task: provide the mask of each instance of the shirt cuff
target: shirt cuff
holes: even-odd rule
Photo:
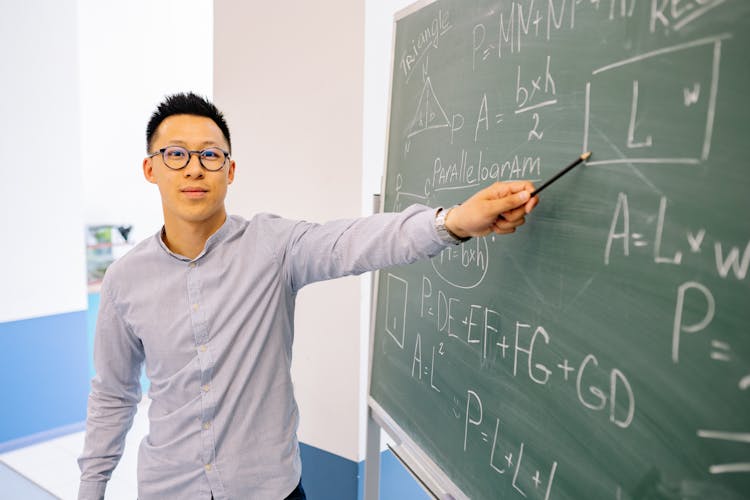
[[[80,481],[78,496],[78,500],[103,500],[107,483],[104,481],[99,482],[89,481]]]

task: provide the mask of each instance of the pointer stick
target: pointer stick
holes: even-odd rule
[[[590,157],[592,153],[590,151],[585,153],[584,153],[572,163],[559,172],[537,189],[530,194],[530,198],[537,195],[544,189],[576,166]]]

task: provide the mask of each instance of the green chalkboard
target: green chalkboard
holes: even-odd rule
[[[496,180],[530,179],[539,185],[587,149],[594,156],[546,189],[537,208],[514,235],[475,239],[445,251],[429,261],[380,271],[377,282],[370,397],[467,497],[479,499],[750,499],[750,125],[750,3],[743,0],[557,0],[489,1],[443,0],[417,5],[399,14],[395,22],[390,113],[383,211],[396,211],[412,203],[449,207]]]

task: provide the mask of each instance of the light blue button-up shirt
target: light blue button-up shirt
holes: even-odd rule
[[[138,462],[138,499],[198,499],[284,499],[300,481],[301,467],[297,437],[298,415],[290,374],[295,296],[308,283],[410,262],[433,256],[446,246],[435,229],[433,209],[414,205],[403,212],[320,224],[289,220],[270,215],[259,215],[248,221],[236,216],[228,217],[220,229],[207,240],[204,250],[193,260],[169,251],[159,234],[141,243],[109,268],[102,286],[94,352],[96,373],[89,398],[85,446],[79,462],[82,473],[78,499],[102,499],[107,482],[122,453],[125,439],[141,396],[139,377],[143,361],[150,381],[149,433],[140,443]]]

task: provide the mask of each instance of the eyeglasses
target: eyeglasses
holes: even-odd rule
[[[178,170],[185,168],[189,162],[192,154],[197,154],[202,167],[210,171],[217,171],[222,169],[230,155],[230,153],[218,147],[213,147],[200,150],[192,150],[179,146],[169,146],[160,149],[147,157],[151,157],[161,154],[164,163],[169,169]]]

